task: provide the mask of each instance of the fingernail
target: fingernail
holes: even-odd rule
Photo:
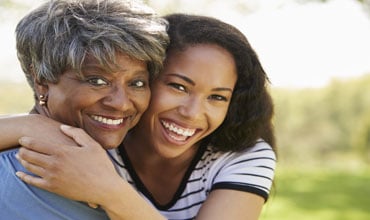
[[[71,127],[71,126],[63,124],[59,127],[64,130],[65,129],[70,129]]]
[[[88,204],[91,208],[96,209],[100,206],[94,203],[88,203]]]
[[[16,153],[15,156],[15,157],[18,161],[20,158],[18,153]]]
[[[21,137],[21,139],[20,137],[18,141],[20,145],[24,145],[26,142],[26,138],[25,137]]]
[[[21,173],[22,172],[18,171],[14,174],[18,177],[21,178]]]

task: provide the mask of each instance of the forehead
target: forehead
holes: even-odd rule
[[[171,71],[177,72],[182,74],[189,75],[199,76],[218,79],[223,80],[230,78],[231,79],[236,79],[237,75],[235,62],[233,56],[225,49],[217,45],[211,44],[199,44],[187,47],[185,50],[177,51],[170,51],[166,60],[165,65],[166,70]]]
[[[147,71],[147,66],[145,61],[140,60],[131,57],[126,54],[121,53],[117,53],[109,57],[99,58],[97,58],[91,55],[86,56],[85,60],[82,64],[82,71],[86,69],[91,69],[95,68],[98,69],[106,71],[104,72],[109,72],[126,71],[130,69],[137,69],[143,71]]]
[[[187,58],[193,58],[193,60],[208,58],[211,59],[218,59],[223,62],[228,62],[231,64],[235,65],[235,61],[232,54],[226,49],[218,45],[214,44],[193,44],[195,45],[190,45],[183,49],[179,50],[174,49],[168,53],[170,58],[173,56]]]

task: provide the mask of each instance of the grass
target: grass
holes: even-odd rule
[[[260,220],[297,220],[310,220],[314,219],[325,220],[366,220],[370,219],[370,211],[369,207],[370,201],[370,170],[361,170],[354,173],[350,171],[342,170],[317,169],[311,170],[303,170],[282,168],[278,170],[276,176],[275,187],[269,200],[265,205]]]
[[[269,200],[265,205],[261,215],[260,220],[352,220],[370,220],[370,169],[365,166],[357,166],[358,159],[349,160],[348,155],[344,158],[334,158],[328,160],[325,165],[318,163],[314,169],[303,168],[299,169],[280,164],[277,170],[275,181],[275,185]],[[33,104],[32,92],[27,84],[0,83],[0,114],[4,114],[23,113],[29,111]],[[336,163],[330,166],[330,162]]]

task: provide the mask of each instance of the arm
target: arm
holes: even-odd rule
[[[22,137],[19,142],[23,146],[19,152],[19,159],[23,166],[33,173],[40,177],[36,177],[19,172],[16,174],[24,181],[30,184],[66,197],[74,200],[83,201],[94,204],[98,204],[107,212],[111,219],[164,219],[162,215],[145,200],[124,180],[118,175],[114,167],[105,150],[81,129],[74,128],[66,126],[62,126],[62,130],[79,144],[79,147],[74,147],[70,145],[62,145],[56,144],[49,140],[43,140],[27,137]]]
[[[1,139],[0,151],[3,150],[13,147],[17,146],[18,144],[18,140],[22,135],[22,130],[25,124],[25,120],[24,122],[22,118],[25,118],[25,116],[14,115],[10,116],[9,115],[3,116],[3,114],[0,118],[0,141]]]
[[[116,182],[118,184],[111,184],[111,193],[106,193],[106,200],[101,206],[109,215],[110,219],[115,220],[121,220],[126,219],[131,220],[135,219],[139,220],[143,219],[164,220],[166,219],[152,206],[141,197],[127,182],[122,179]],[[114,185],[116,189],[113,188]]]
[[[74,139],[81,147],[72,147],[69,145],[57,146],[52,143],[47,143],[36,139],[28,138],[21,138],[21,144],[26,147],[19,151],[21,162],[26,168],[40,177],[29,176],[22,173],[18,173],[21,179],[30,184],[75,200],[84,201],[89,203],[98,204],[107,211],[111,219],[163,219],[159,212],[155,209],[145,200],[124,180],[117,174],[112,163],[106,153],[99,144],[93,140],[80,129],[72,128],[63,128],[63,131]],[[217,189],[212,191],[200,210],[197,219],[240,219],[257,220],[265,200],[262,196],[251,193],[241,191],[226,189]]]
[[[18,145],[18,139],[23,136],[28,136],[45,139],[48,138],[53,137],[54,141],[58,143],[74,143],[71,138],[65,136],[59,129],[60,123],[53,120],[44,116],[37,114],[28,114],[26,115],[2,116],[0,118],[0,141],[1,139],[0,151],[9,148],[13,147]]]
[[[276,158],[275,154],[269,145],[263,141],[259,141],[256,145],[241,152],[235,152],[230,154],[218,161],[217,165],[211,175],[212,182],[210,183],[213,189],[202,206],[197,216],[197,219],[232,219],[257,220],[261,212],[263,206],[268,197],[274,176],[274,172],[276,164]]]
[[[221,189],[212,191],[201,208],[197,216],[196,220],[205,220],[210,219],[217,220],[230,219],[257,220],[261,212],[262,208],[264,204],[264,199],[260,196],[250,193],[240,191],[232,190],[226,190]]]

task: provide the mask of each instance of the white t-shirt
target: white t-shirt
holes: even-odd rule
[[[196,155],[184,177],[173,199],[167,205],[158,205],[139,178],[132,166],[122,146],[116,150],[111,150],[110,155],[115,161],[116,168],[121,176],[125,179],[148,201],[161,212],[161,214],[170,219],[193,219],[210,192],[215,189],[232,189],[257,194],[267,200],[272,184],[276,162],[276,158],[275,154],[269,145],[261,139],[256,145],[241,152],[216,152],[210,146],[199,149]]]

